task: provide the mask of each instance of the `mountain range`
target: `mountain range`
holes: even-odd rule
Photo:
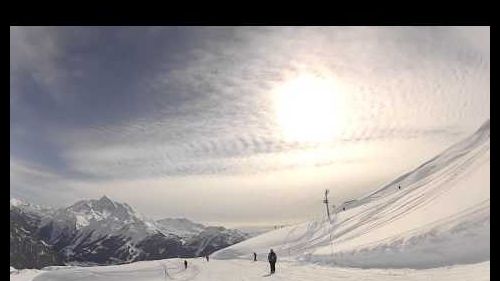
[[[85,265],[102,265],[126,263],[143,260],[150,260],[177,257],[191,257],[202,256],[249,238],[250,234],[234,229],[227,229],[223,227],[206,226],[183,218],[168,218],[155,221],[140,214],[127,204],[114,201],[105,196],[97,200],[81,200],[68,207],[56,209],[42,207],[16,199],[10,199],[10,264],[16,268],[41,268],[46,266],[70,264]]]

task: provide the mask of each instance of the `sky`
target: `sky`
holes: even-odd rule
[[[48,206],[63,207],[82,199],[98,198],[103,195],[126,203],[151,218],[184,217],[203,223],[229,226],[286,224],[324,215],[322,199],[324,189],[329,188],[331,201],[337,205],[372,191],[425,161],[472,133],[490,117],[490,27],[10,27],[10,196]]]

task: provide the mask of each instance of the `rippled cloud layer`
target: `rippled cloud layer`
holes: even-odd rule
[[[202,189],[196,189],[200,181],[210,182],[214,196],[205,196],[211,206],[227,211],[236,206],[241,208],[241,214],[219,220],[258,220],[262,214],[252,214],[252,204],[239,199],[226,205],[216,195],[235,192],[261,192],[297,185],[286,204],[302,202],[299,196],[312,199],[326,184],[343,183],[337,190],[341,199],[368,191],[406,169],[411,168],[473,131],[489,118],[490,74],[489,28],[425,27],[85,27],[11,27],[10,38],[11,195],[49,203],[68,203],[75,198],[97,196],[105,192],[114,197],[135,201],[134,196],[124,195],[124,189],[133,194],[149,186],[150,194],[162,194],[166,197],[181,189],[172,207],[134,202],[146,213],[173,215],[188,215],[204,220],[216,221],[220,217],[219,210],[210,215],[190,210],[185,205]],[[319,132],[336,132],[320,139],[293,137],[312,132],[305,121],[297,134],[287,134],[287,128],[308,118],[314,108],[304,111],[286,107],[289,121],[278,118],[284,102],[277,98],[279,90],[302,77],[331,81],[334,86],[331,113],[324,116],[326,120],[311,119]],[[305,203],[293,217],[314,213],[316,209]],[[274,204],[275,198],[261,201],[264,206]],[[306,95],[304,107],[310,106]],[[275,220],[287,219],[278,215]]]

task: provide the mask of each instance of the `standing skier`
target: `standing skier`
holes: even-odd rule
[[[255,252],[253,253],[254,259],[252,260],[257,261],[257,254]]]
[[[275,266],[277,259],[277,257],[273,249],[271,249],[268,255],[268,260],[270,264],[270,268],[271,274],[274,274],[275,272]]]
[[[206,255],[206,259],[208,263],[209,261],[209,255]]]
[[[184,259],[184,266],[186,270],[187,268],[188,264],[186,259],[185,261]]]

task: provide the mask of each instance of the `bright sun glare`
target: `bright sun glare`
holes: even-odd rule
[[[319,142],[331,140],[339,133],[341,124],[340,103],[340,92],[331,79],[320,77],[310,74],[303,74],[288,81],[277,89],[276,94],[275,106],[278,123],[282,129],[284,137],[290,140],[308,142]]]

